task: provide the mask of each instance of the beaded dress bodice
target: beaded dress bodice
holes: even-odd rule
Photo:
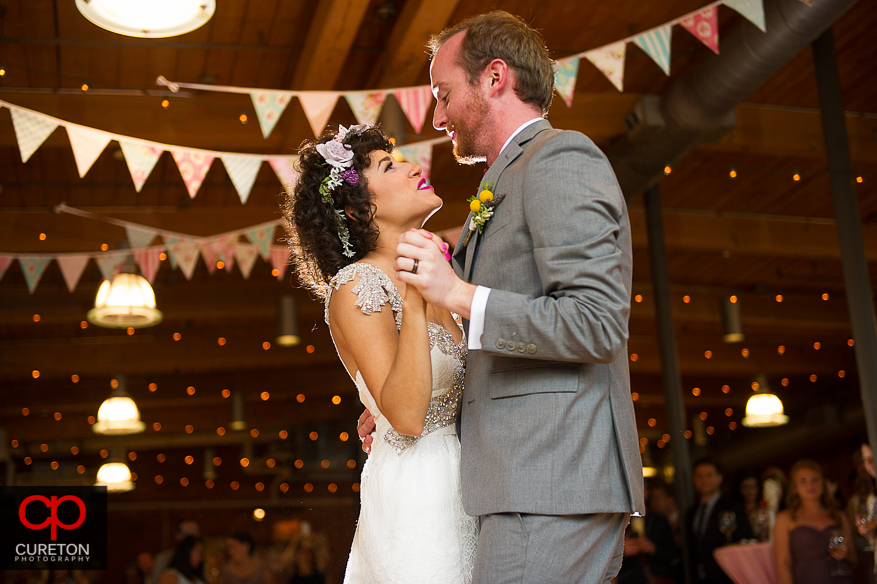
[[[432,372],[432,392],[422,434],[418,437],[404,435],[397,432],[380,412],[359,371],[354,374],[361,402],[374,416],[377,436],[393,447],[400,453],[416,443],[419,438],[455,424],[461,402],[467,350],[465,336],[459,344],[455,343],[450,332],[437,323],[428,323]],[[401,328],[402,310],[402,299],[394,284],[382,270],[370,264],[354,263],[343,268],[331,279],[325,303],[325,318],[328,325],[328,311],[333,292],[358,277],[359,281],[350,291],[357,295],[355,305],[368,315],[381,310],[388,303],[394,312],[397,330]]]

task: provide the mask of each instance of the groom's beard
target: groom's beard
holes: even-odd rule
[[[458,163],[462,164],[471,165],[486,161],[487,157],[483,145],[476,144],[476,137],[481,137],[483,142],[483,132],[488,116],[489,110],[486,100],[478,92],[473,92],[465,108],[469,113],[468,119],[461,119],[453,125],[455,139],[453,154]]]

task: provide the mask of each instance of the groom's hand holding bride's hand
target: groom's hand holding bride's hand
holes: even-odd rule
[[[471,305],[476,286],[465,282],[456,276],[449,262],[450,257],[448,244],[442,241],[440,237],[424,229],[410,229],[399,237],[397,246],[395,267],[397,279],[418,289],[423,298],[430,304],[458,314],[465,318],[469,318]]]
[[[371,435],[375,429],[375,423],[372,415],[366,408],[359,418],[357,424],[357,431],[362,443],[362,449],[366,454],[370,454],[371,447],[373,440],[373,436]]]

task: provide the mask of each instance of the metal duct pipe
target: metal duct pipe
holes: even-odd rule
[[[721,53],[717,55],[710,53],[692,72],[678,80],[662,98],[660,110],[663,117],[663,127],[637,140],[635,136],[625,136],[607,150],[625,196],[630,199],[641,194],[661,176],[665,165],[678,160],[725,122],[737,104],[773,75],[780,68],[833,24],[857,0],[816,0],[811,7],[798,0],[764,0],[766,33],[746,21],[721,40]]]

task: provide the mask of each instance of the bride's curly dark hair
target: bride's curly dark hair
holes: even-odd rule
[[[394,145],[379,127],[370,126],[358,132],[349,132],[342,143],[352,147],[354,167],[359,176],[358,185],[351,185],[345,180],[331,191],[334,206],[324,202],[319,191],[322,182],[329,174],[332,168],[317,150],[316,146],[333,140],[336,134],[329,132],[315,142],[307,141],[302,144],[295,167],[299,174],[299,179],[291,189],[287,188],[282,205],[284,224],[295,270],[301,284],[321,298],[325,298],[328,282],[341,268],[360,259],[375,248],[379,231],[374,219],[376,207],[373,203],[364,172],[371,164],[370,153],[378,149],[391,154]],[[339,234],[340,220],[335,209],[346,212],[345,224],[349,232],[349,243],[355,254],[351,257],[345,256]]]

